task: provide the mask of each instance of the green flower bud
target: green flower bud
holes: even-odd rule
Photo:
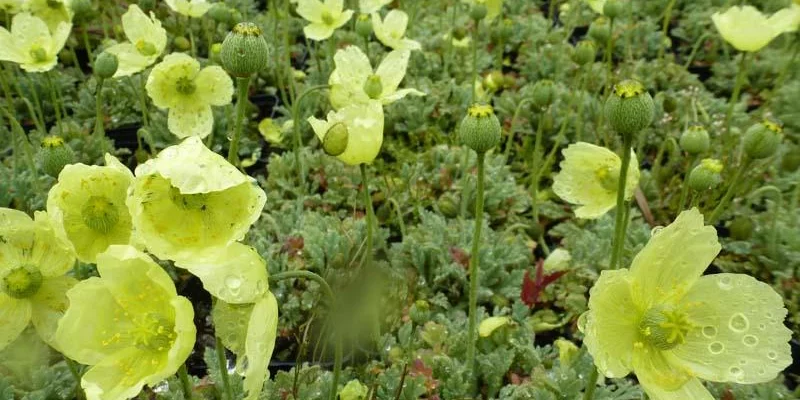
[[[750,239],[754,228],[754,225],[750,218],[740,216],[733,219],[728,226],[730,237],[736,240],[746,240]]]
[[[74,14],[73,18],[73,22],[77,24],[82,24],[91,20],[94,16],[95,12],[91,0],[72,0],[70,6],[71,9]]]
[[[457,40],[461,40],[465,38],[467,33],[465,28],[461,26],[457,26],[453,31],[453,38]]]
[[[175,48],[179,51],[187,51],[192,48],[191,47],[191,43],[186,37],[182,36],[176,36],[173,40],[173,44]]]
[[[344,123],[336,123],[328,129],[323,140],[323,149],[329,156],[337,156],[343,154],[347,147],[349,134],[347,127]]]
[[[692,125],[682,133],[679,143],[682,149],[690,155],[696,155],[704,153],[710,149],[710,139],[708,131],[701,125]]]
[[[491,106],[477,104],[470,107],[459,128],[459,135],[461,142],[478,153],[484,153],[493,148],[499,143],[502,129],[500,123]]]
[[[248,77],[264,69],[268,61],[269,51],[267,43],[263,36],[260,28],[255,24],[248,22],[243,22],[236,25],[223,42],[220,55],[224,68],[232,75],[236,77]]]
[[[663,95],[662,105],[664,112],[669,113],[670,113],[674,112],[677,108],[677,103],[674,97],[670,95],[666,94]]]
[[[458,199],[451,195],[446,195],[440,196],[437,201],[437,205],[439,212],[443,215],[448,218],[453,218],[457,216],[459,212],[458,205]]]
[[[409,308],[409,316],[413,322],[419,325],[423,324],[429,320],[430,316],[430,305],[427,301],[423,300],[418,300]]]
[[[622,15],[625,10],[622,1],[616,0],[607,0],[603,8],[603,14],[609,18],[616,18]]]
[[[540,80],[533,86],[533,90],[531,99],[534,106],[540,109],[548,106],[552,104],[554,100],[555,96],[555,90],[553,81],[549,80]]]
[[[597,49],[593,41],[591,40],[581,40],[575,47],[572,59],[575,63],[581,66],[591,63],[595,61]]]
[[[601,43],[606,43],[610,37],[611,33],[610,25],[607,19],[601,17],[592,22],[588,30],[588,36],[596,42]]]
[[[480,3],[476,3],[471,7],[469,15],[471,19],[475,21],[479,21],[484,19],[488,12],[486,5]]]
[[[709,190],[715,188],[721,182],[721,178],[720,174],[723,169],[723,165],[719,160],[713,159],[703,159],[700,164],[693,169],[690,173],[688,181],[689,188],[698,192]]]
[[[216,63],[221,63],[221,59],[220,55],[222,48],[222,44],[220,43],[213,43],[210,49],[211,51],[210,57],[211,55],[210,59]]]
[[[111,53],[105,52],[101,52],[95,60],[93,65],[94,73],[98,78],[103,79],[107,79],[113,77],[116,72],[118,68],[118,60],[117,56]]]
[[[633,80],[626,80],[615,85],[613,92],[609,97],[605,105],[605,111],[606,117],[614,130],[621,135],[633,135],[650,125],[654,117],[655,109],[653,99],[640,82]]]
[[[493,44],[506,43],[508,42],[513,32],[514,22],[510,19],[506,18],[497,26],[492,29],[490,38]]]
[[[373,29],[370,16],[366,14],[360,14],[357,18],[355,28],[356,33],[360,36],[366,38],[370,37],[373,31]]]
[[[544,233],[544,229],[542,225],[538,222],[537,221],[533,221],[527,226],[526,231],[529,237],[534,238],[532,239],[537,239]]]
[[[786,172],[792,172],[797,171],[800,166],[800,146],[795,145],[791,145],[783,156],[781,162],[781,169]]]
[[[211,19],[218,23],[231,25],[233,20],[233,16],[232,11],[229,7],[221,3],[216,3],[208,10],[208,14]]]
[[[761,159],[769,157],[776,153],[779,147],[781,140],[782,127],[774,122],[765,120],[763,122],[755,124],[748,128],[744,135],[743,142],[744,150],[748,157],[755,159]]]
[[[44,172],[48,175],[53,177],[57,177],[63,168],[67,165],[73,163],[75,158],[73,150],[65,143],[63,139],[57,136],[46,136],[41,143],[41,148],[38,157]]]
[[[364,83],[363,88],[364,92],[372,99],[378,99],[383,92],[383,88],[380,76],[373,74],[371,74]]]
[[[138,3],[139,7],[144,11],[147,12],[155,9],[156,5],[156,0],[139,0]]]

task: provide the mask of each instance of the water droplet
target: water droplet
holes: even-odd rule
[[[715,355],[722,353],[724,350],[724,345],[720,342],[716,341],[709,344],[708,348],[711,353]]]
[[[753,304],[751,303],[756,303],[756,298],[752,296],[748,296],[747,298],[747,302]]]
[[[741,368],[734,366],[729,368],[729,371],[730,375],[737,379],[739,379],[743,376],[744,372]]]
[[[743,359],[740,359],[739,362],[740,365],[745,365],[747,364],[747,360]]]
[[[759,328],[760,330],[764,330],[766,329],[766,325],[764,323],[760,323],[762,324],[759,324]]]
[[[766,372],[765,368],[761,367],[759,367],[757,371],[759,375],[764,375]]]
[[[777,353],[773,351],[771,351],[767,353],[767,357],[772,360],[775,360],[777,357]]]
[[[731,283],[731,278],[727,276],[723,277],[717,282],[719,287],[724,290],[729,290],[732,288]]]
[[[651,237],[654,237],[661,233],[661,231],[665,228],[662,226],[657,226],[651,229]]]
[[[759,341],[759,340],[756,336],[752,335],[745,335],[742,340],[742,341],[745,345],[749,347],[753,347],[757,345]]]
[[[735,332],[746,332],[749,328],[749,322],[747,318],[744,314],[740,313],[735,313],[737,314],[732,315],[729,321],[728,325],[731,330]]]
[[[702,328],[702,334],[707,338],[713,338],[716,336],[717,332],[717,328],[713,326],[706,326]]]
[[[240,277],[232,275],[230,275],[225,278],[225,283],[228,288],[233,289],[237,289],[241,287],[242,283],[242,281]]]
[[[766,312],[765,315],[766,318],[769,319],[773,318],[773,314],[770,312]]]

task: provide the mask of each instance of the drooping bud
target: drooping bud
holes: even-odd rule
[[[333,156],[341,155],[347,148],[349,135],[347,126],[343,123],[336,123],[328,129],[324,137],[322,145],[326,154]]]
[[[476,2],[471,8],[469,13],[471,20],[478,21],[482,20],[487,16],[488,10],[485,4],[479,3]]]
[[[236,25],[223,42],[220,57],[224,67],[230,74],[236,77],[248,77],[264,69],[267,64],[269,55],[268,44],[262,35],[262,31],[256,24],[248,22],[243,22]]]
[[[458,199],[454,196],[446,194],[440,196],[437,202],[438,211],[443,215],[448,218],[453,218],[457,216],[459,212],[458,205]]]
[[[363,88],[364,92],[372,99],[378,99],[383,92],[383,87],[380,76],[373,74],[371,74],[364,83]]]
[[[74,15],[73,18],[73,22],[77,24],[83,24],[89,21],[94,17],[95,11],[92,4],[91,0],[72,0],[70,4],[70,8]]]
[[[187,51],[192,48],[191,47],[191,43],[186,37],[182,36],[176,36],[173,40],[173,44],[175,48],[179,51]]]
[[[533,88],[531,100],[533,105],[538,108],[545,108],[553,103],[555,96],[555,90],[553,81],[544,79],[546,80],[537,81]]]
[[[679,143],[681,148],[690,155],[696,155],[704,153],[710,149],[710,139],[708,131],[701,125],[692,125],[682,133]]]
[[[93,65],[94,73],[98,78],[103,79],[107,79],[113,77],[117,71],[119,63],[116,55],[111,53],[105,52],[101,52],[95,60]]]
[[[700,164],[693,169],[690,173],[688,181],[689,188],[697,192],[709,190],[714,188],[720,184],[721,180],[721,173],[723,169],[723,165],[719,160],[713,159],[703,159]]]
[[[750,239],[754,228],[754,224],[750,218],[740,216],[733,219],[728,226],[729,232],[732,239],[739,240],[746,240]]]
[[[606,17],[611,18],[616,18],[622,15],[625,10],[622,1],[618,0],[606,0],[603,9],[603,13]]]
[[[457,26],[453,31],[453,38],[457,40],[461,40],[465,38],[467,34],[466,29],[461,26]]]
[[[230,8],[224,4],[220,3],[216,3],[208,10],[208,14],[214,22],[231,25],[233,20],[233,16],[232,12]]]
[[[610,37],[611,33],[610,24],[606,18],[601,17],[597,19],[591,23],[587,33],[590,38],[599,43],[606,43]]]
[[[75,158],[73,150],[65,142],[61,137],[55,136],[46,136],[41,143],[41,148],[38,157],[44,172],[51,177],[57,177],[63,168],[67,165],[73,163]]]
[[[575,47],[572,59],[575,63],[581,66],[591,63],[595,61],[597,49],[593,41],[591,40],[581,40]]]
[[[462,120],[459,129],[459,136],[462,143],[478,153],[484,153],[493,148],[499,143],[502,129],[499,121],[494,112],[492,107],[488,105],[475,104],[468,109],[467,114]]]
[[[367,38],[371,36],[373,29],[371,19],[369,15],[365,14],[360,14],[357,18],[355,28],[357,34],[362,37]]]
[[[605,111],[606,117],[614,130],[621,135],[633,135],[650,125],[654,117],[655,109],[654,103],[651,96],[640,82],[633,80],[626,80],[616,84],[605,105]]]
[[[771,121],[766,120],[762,122],[752,125],[745,133],[743,140],[744,150],[748,157],[755,159],[761,159],[769,157],[776,153],[779,147],[781,140],[782,127],[776,123]]]

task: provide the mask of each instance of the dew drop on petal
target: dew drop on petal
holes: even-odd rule
[[[702,329],[702,334],[707,338],[713,338],[717,335],[717,331],[716,327],[712,326],[708,325],[710,326],[704,326]]]
[[[747,318],[744,314],[740,313],[735,313],[737,314],[732,315],[729,321],[728,325],[731,330],[735,332],[746,332],[749,328],[749,322]]]
[[[724,350],[724,344],[718,341],[714,341],[716,342],[713,342],[708,345],[708,349],[711,353],[716,355],[722,353]]]
[[[752,335],[745,335],[742,339],[743,344],[749,347],[753,347],[757,345],[759,343],[759,339],[756,336]]]
[[[718,280],[718,285],[721,289],[726,290],[730,290],[732,287],[731,282],[731,278],[727,276],[725,276]]]
[[[767,354],[767,357],[772,360],[775,360],[777,357],[777,353],[773,351],[769,351]]]

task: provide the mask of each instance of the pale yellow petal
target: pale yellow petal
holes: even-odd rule
[[[211,66],[205,68],[198,73],[195,82],[197,86],[197,95],[198,99],[207,104],[218,106],[223,106],[231,103],[234,90],[233,82],[229,75],[219,66]]]
[[[198,106],[187,105],[174,107],[169,109],[168,118],[168,130],[179,138],[193,137],[197,137],[201,139],[207,137],[213,130],[213,113],[209,105],[202,104]]]
[[[268,366],[274,349],[277,336],[278,314],[277,302],[272,292],[267,292],[263,298],[255,303],[248,326],[247,335],[245,342],[246,354],[248,363],[245,372],[244,387],[246,394],[245,400],[257,400],[265,381],[269,376]]]
[[[32,311],[32,322],[42,340],[57,349],[59,348],[56,339],[56,333],[59,321],[63,316],[69,303],[65,293],[79,281],[71,277],[65,276],[46,279],[43,281],[42,285],[37,292],[31,299]]]
[[[27,326],[30,321],[32,310],[31,305],[29,301],[15,299],[0,291],[0,322],[0,351],[16,339]]]
[[[214,296],[227,303],[234,304],[251,303],[264,296],[268,289],[267,267],[265,262],[254,248],[235,242],[224,248],[197,254],[193,259],[187,262],[176,262],[177,266],[187,269],[201,280],[205,289]]]

